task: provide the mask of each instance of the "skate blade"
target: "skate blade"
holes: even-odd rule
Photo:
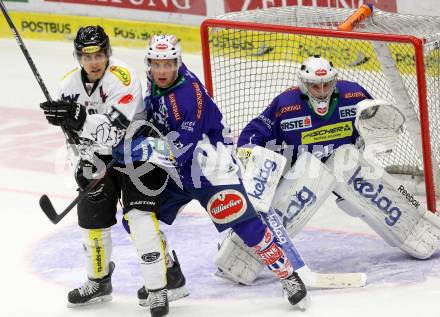
[[[68,302],[67,305],[68,308],[78,308],[94,304],[100,303],[107,302],[112,300],[112,295],[104,295],[106,296],[102,296],[94,298],[88,301],[88,302],[76,304]]]
[[[167,291],[168,300],[171,302],[174,301],[178,300],[185,297],[189,296],[189,293],[185,286],[182,286],[182,287],[170,290]],[[147,307],[151,304],[150,303],[149,297],[146,299],[139,299],[139,305],[143,307]]]
[[[294,307],[297,310],[304,311],[309,307],[310,303],[310,298],[307,294],[302,300],[297,303]]]

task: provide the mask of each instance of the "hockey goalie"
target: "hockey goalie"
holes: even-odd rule
[[[276,150],[291,161],[291,168],[287,170],[277,188],[272,204],[292,239],[302,229],[332,193],[337,197],[336,204],[343,211],[364,221],[391,246],[400,248],[404,252],[417,259],[428,259],[438,250],[440,236],[440,220],[438,216],[425,209],[400,181],[387,173],[379,164],[376,158],[392,152],[406,119],[395,105],[383,100],[372,100],[370,95],[358,84],[336,79],[337,73],[330,62],[318,56],[314,56],[304,61],[299,76],[299,88],[288,89],[273,100],[269,106],[246,126],[239,137],[237,155],[245,167],[254,146],[272,147],[281,144]],[[214,260],[221,273],[231,280],[247,285],[252,284],[264,266],[234,233],[230,232],[221,245]],[[316,287],[315,281],[303,277],[307,287]]]

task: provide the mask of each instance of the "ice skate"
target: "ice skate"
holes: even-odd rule
[[[167,293],[167,289],[160,289],[162,290],[150,291],[149,292],[150,304],[150,308],[151,316],[154,317],[161,317],[167,315],[169,311],[169,307]]]
[[[289,301],[294,307],[304,311],[307,307],[309,302],[309,298],[307,295],[307,291],[305,285],[296,272],[293,272],[288,278],[280,280],[283,287],[283,289],[286,293]]]
[[[112,298],[111,294],[112,292],[111,276],[114,270],[115,266],[114,262],[109,262],[109,274],[103,278],[97,279],[89,279],[80,287],[73,290],[68,293],[68,300],[67,307],[74,308],[80,306],[88,305],[93,303],[110,301]]]

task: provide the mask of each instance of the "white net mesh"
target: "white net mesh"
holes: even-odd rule
[[[332,61],[339,73],[338,79],[354,81],[362,85],[373,97],[388,100],[395,103],[396,99],[380,64],[371,41],[362,39],[362,35],[356,39],[340,38],[335,33],[330,36],[323,35],[319,30],[328,29],[334,30],[355,10],[303,7],[283,7],[226,14],[217,19],[225,21],[234,21],[233,25],[225,26],[216,25],[208,29],[213,96],[224,114],[235,136],[239,134],[244,125],[261,112],[275,96],[290,87],[297,85],[297,74],[301,62],[310,55],[318,54]],[[440,119],[439,93],[440,89],[440,57],[438,48],[440,40],[440,17],[426,17],[388,13],[376,10],[373,16],[358,25],[356,31],[371,33],[410,35],[428,40],[425,45],[425,87],[428,101],[429,125],[433,163],[440,162],[440,131],[436,127]],[[398,42],[388,37],[387,43],[401,80],[413,106],[415,117],[419,117],[419,89],[414,58],[415,50],[412,44]],[[423,170],[422,155],[416,142],[422,142],[411,137],[406,129],[398,138],[396,148],[391,154],[381,158],[381,164],[385,167],[400,167],[400,173],[419,172]],[[287,28],[275,30],[269,26],[265,29],[261,24],[314,28],[290,30]],[[240,27],[235,21],[244,22]]]

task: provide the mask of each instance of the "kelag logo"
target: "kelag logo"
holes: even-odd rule
[[[386,217],[384,218],[386,225],[393,226],[397,222],[401,215],[401,211],[398,206],[393,205],[393,200],[381,193],[384,187],[381,183],[375,189],[375,184],[369,182],[361,177],[358,177],[361,167],[359,166],[349,180],[348,179],[347,185],[352,185],[353,189],[357,192],[363,197],[371,201],[372,205],[378,208],[385,213]]]
[[[306,206],[312,205],[316,200],[316,195],[310,189],[303,185],[303,188],[295,193],[292,197],[286,211],[284,213],[276,208],[275,212],[281,217],[284,227],[287,227],[291,220],[297,216],[300,212],[304,210]]]
[[[276,162],[272,161],[273,160],[266,159],[263,165],[263,168],[259,170],[258,176],[253,178],[254,182],[254,190],[252,193],[248,192],[248,195],[255,198],[256,199],[260,200],[262,195],[266,189],[266,187],[267,181],[270,175],[277,167],[277,166]]]

